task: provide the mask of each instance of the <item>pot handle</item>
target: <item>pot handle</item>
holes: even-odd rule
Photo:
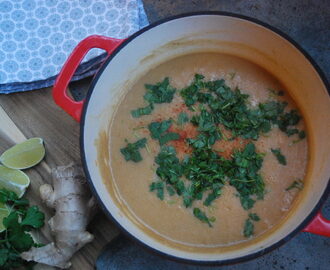
[[[75,101],[68,95],[67,90],[68,85],[71,79],[79,65],[82,60],[89,50],[93,48],[99,48],[105,50],[109,56],[125,39],[118,39],[102,36],[96,35],[92,35],[82,40],[74,49],[66,61],[59,74],[56,79],[53,89],[53,98],[56,104],[60,107],[75,119],[79,122],[80,120],[84,100],[80,101]]]
[[[320,235],[330,237],[330,220],[325,219],[323,215],[322,215],[320,211],[309,224],[306,228],[303,229],[303,232],[309,232],[311,233]]]

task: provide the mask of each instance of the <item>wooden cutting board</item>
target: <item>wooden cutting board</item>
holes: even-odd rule
[[[46,215],[46,221],[53,214],[51,210],[46,208],[39,196],[39,186],[44,183],[50,183],[51,179],[51,169],[58,166],[67,165],[72,162],[80,164],[79,131],[79,124],[57,106],[52,99],[51,88],[36,91],[6,95],[0,95],[0,153],[12,146],[29,138],[36,137],[40,137],[44,139],[46,151],[46,155],[44,161],[32,168],[24,171],[30,176],[31,184],[26,194],[32,205],[38,205]],[[119,233],[118,229],[108,220],[104,214],[100,212],[94,218],[87,230],[95,236],[94,241],[83,248],[72,258],[72,267],[69,269],[94,269],[96,259],[103,247]],[[48,224],[43,227],[40,237],[40,241],[48,243],[52,238]]]

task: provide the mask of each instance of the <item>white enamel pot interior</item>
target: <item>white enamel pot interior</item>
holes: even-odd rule
[[[118,47],[108,59],[95,77],[85,102],[82,118],[81,129],[81,146],[83,163],[92,188],[104,210],[123,230],[148,247],[155,251],[170,257],[191,262],[206,263],[226,263],[242,261],[262,254],[276,247],[290,238],[305,226],[320,207],[320,203],[329,191],[328,182],[330,171],[330,101],[325,84],[320,75],[304,53],[280,34],[266,26],[249,19],[229,14],[217,13],[199,13],[175,17],[150,26],[135,34]],[[309,165],[303,193],[291,214],[270,232],[267,237],[257,238],[244,244],[229,248],[200,250],[186,249],[170,245],[165,240],[157,239],[147,230],[136,225],[136,222],[123,213],[121,207],[106,189],[105,181],[111,181],[111,173],[109,168],[109,179],[105,179],[100,169],[96,144],[102,132],[107,133],[110,121],[120,100],[136,79],[156,65],[168,59],[184,54],[205,51],[215,51],[238,56],[254,62],[267,70],[276,77],[284,84],[299,107],[306,120],[309,146]]]

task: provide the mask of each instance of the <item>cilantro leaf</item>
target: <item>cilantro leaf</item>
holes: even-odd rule
[[[287,162],[285,157],[281,152],[279,148],[275,149],[271,148],[271,151],[275,156],[280,164],[285,165],[287,165]]]
[[[33,245],[34,243],[33,239],[30,234],[26,233],[22,230],[18,231],[15,231],[15,233],[9,233],[9,237],[8,238],[11,245],[17,250],[21,252],[29,250]]]
[[[250,219],[254,221],[260,221],[260,217],[255,213],[250,213],[249,216]]]
[[[304,186],[303,182],[299,179],[299,180],[292,181],[294,182],[287,188],[286,187],[286,191],[288,191],[292,189],[296,188],[300,190],[302,190]]]
[[[278,125],[281,131],[285,132],[288,136],[298,133],[298,131],[297,129],[293,129],[293,130],[288,127],[296,125],[300,122],[301,118],[297,111],[298,110],[291,110],[290,112],[280,115],[278,122]]]
[[[167,183],[172,184],[174,184],[177,191],[179,195],[181,194],[184,189],[184,184],[182,188],[182,186],[183,182],[178,183],[183,173],[183,169],[179,160],[176,155],[176,152],[173,146],[162,146],[161,150],[157,156],[156,155],[155,161],[159,166],[156,171],[157,176],[161,179]]]
[[[246,238],[247,238],[251,237],[254,233],[254,225],[253,223],[250,219],[250,218],[246,220],[245,223],[243,233]]]
[[[165,144],[170,141],[175,140],[176,140],[180,139],[180,135],[177,133],[171,132],[167,132],[169,133],[166,133],[159,138],[159,142],[161,146]]]
[[[154,85],[150,84],[146,84],[145,87],[147,90],[146,94],[144,95],[144,99],[150,103],[158,103],[156,104],[163,103],[170,103],[172,100],[174,96],[176,89],[172,87],[169,83],[169,78],[167,77],[161,82],[159,82]]]
[[[0,189],[0,202],[5,203],[15,204],[13,205],[16,206],[24,206],[28,205],[28,200],[24,198],[20,198],[20,200],[15,192],[4,189]]]
[[[0,251],[0,266],[3,266],[6,262],[8,260],[9,250],[5,248],[1,248]]]
[[[152,112],[154,108],[153,104],[149,104],[148,106],[136,109],[131,111],[131,115],[135,118],[138,118],[144,115],[150,115]]]
[[[165,78],[162,82],[159,82],[154,85],[148,84],[145,85],[146,91],[147,89],[145,96],[144,94],[144,98],[149,104],[148,106],[136,109],[131,111],[131,115],[135,118],[138,118],[144,115],[150,115],[152,112],[154,108],[154,104],[166,103],[170,103],[172,100],[174,96],[176,89],[173,88],[169,83],[169,78]]]
[[[198,94],[200,90],[204,87],[204,81],[203,83],[204,76],[200,74],[195,74],[193,82],[187,87],[181,90],[180,93],[180,94],[184,100],[186,105],[191,109],[191,106],[195,104],[197,102],[198,98]]]
[[[262,176],[258,173],[262,166],[263,160],[263,155],[256,152],[255,147],[253,143],[248,143],[242,151],[235,151],[233,157],[232,163],[233,168],[229,171],[227,175],[229,178],[229,184],[235,187],[238,192],[239,192],[239,196],[242,206],[245,210],[252,208],[255,202],[251,197],[252,195],[256,195],[258,199],[262,199],[265,191],[264,189],[265,185]]]
[[[161,181],[157,181],[159,182],[154,182],[149,186],[149,190],[152,191],[156,191],[157,195],[157,197],[161,200],[165,199],[164,198],[164,183]]]
[[[45,216],[44,213],[40,212],[37,206],[33,206],[29,208],[28,207],[27,213],[23,220],[22,219],[21,225],[28,225],[34,228],[41,228],[44,224],[44,220]]]
[[[213,227],[211,223],[212,222],[214,222],[214,219],[211,219],[207,217],[205,213],[198,208],[194,208],[193,211],[194,216],[204,223],[207,223],[209,227]]]
[[[161,122],[153,122],[148,125],[148,128],[151,134],[151,137],[154,139],[158,139],[161,146],[172,140],[176,140],[180,139],[180,135],[178,133],[170,132],[166,132],[170,127],[172,124],[172,120],[165,120]]]
[[[163,134],[169,129],[172,123],[172,120],[165,120],[161,122],[153,122],[148,125],[148,128],[151,134],[151,137],[154,139],[160,139]]]
[[[140,148],[144,148],[146,145],[147,139],[145,138],[139,140],[134,143],[128,143],[126,147],[120,149],[120,150],[126,161],[130,161],[130,160],[134,162],[138,162],[142,160],[142,157],[139,151]]]
[[[210,193],[209,194],[205,200],[203,204],[206,206],[210,206],[212,202],[218,198],[221,194],[221,190],[220,188],[216,188]]]
[[[189,116],[186,114],[188,113],[182,112],[178,115],[178,121],[177,119],[178,125],[182,126],[183,125],[189,121]]]
[[[7,230],[8,240],[11,245],[17,250],[21,252],[29,250],[33,245],[34,242],[31,236],[25,232],[22,226],[19,222],[19,217],[17,213],[18,212],[11,212],[9,216],[5,218],[4,217],[3,223],[5,227]]]
[[[169,195],[172,196],[175,194],[175,191],[173,187],[169,185],[167,185],[166,188]]]
[[[249,196],[245,195],[246,196],[240,196],[240,201],[242,206],[244,210],[247,210],[251,209],[254,205],[255,204],[255,200],[251,199]]]
[[[303,139],[307,136],[306,135],[305,131],[300,131],[298,135],[299,137],[299,139]]]

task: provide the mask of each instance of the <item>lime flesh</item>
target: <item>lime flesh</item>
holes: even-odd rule
[[[1,203],[0,204],[0,232],[4,231],[5,229],[5,228],[3,224],[3,219],[8,216],[10,212],[6,205],[5,205]]]
[[[0,188],[2,188],[15,192],[19,198],[22,197],[25,192],[26,188],[30,185],[30,180],[28,176],[23,172],[19,170],[15,169],[8,168],[4,166],[0,165]]]
[[[26,169],[36,165],[44,158],[45,154],[45,149],[43,144],[43,140],[40,138],[32,138],[23,142],[12,147],[4,152],[0,157],[0,162],[5,166],[9,168],[16,169]]]

